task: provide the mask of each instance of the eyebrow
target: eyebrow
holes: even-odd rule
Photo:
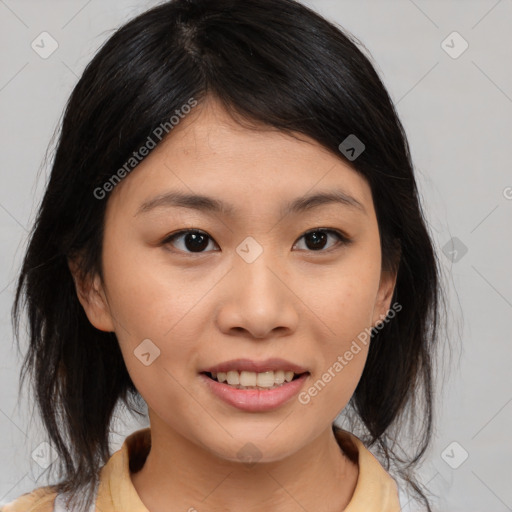
[[[171,191],[164,194],[159,195],[143,203],[138,209],[135,215],[146,213],[157,208],[168,207],[181,207],[193,209],[201,211],[222,214],[228,216],[235,216],[238,210],[232,205],[223,202],[215,198],[203,195],[195,194],[189,194],[176,191]],[[368,214],[362,203],[352,196],[340,189],[322,191],[297,198],[284,205],[281,211],[282,215],[301,213],[320,206],[332,204],[339,204],[359,211],[365,214]]]

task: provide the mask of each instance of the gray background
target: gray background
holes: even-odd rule
[[[445,334],[452,339],[453,350],[442,351],[439,409],[435,440],[419,475],[439,496],[436,511],[499,512],[512,510],[511,430],[512,422],[512,398],[510,321],[512,317],[512,281],[510,270],[512,247],[512,174],[509,154],[512,130],[512,0],[372,0],[311,0],[305,3],[359,37],[373,57],[373,62],[391,94],[408,135],[427,216],[440,256],[449,298],[448,327]],[[97,48],[118,26],[157,2],[144,1],[98,0],[0,0],[1,75],[0,94],[2,146],[0,172],[0,325],[2,353],[0,368],[0,505],[47,482],[45,468],[53,458],[37,418],[31,424],[26,390],[18,403],[17,387],[20,362],[13,345],[10,315],[15,278],[48,171],[42,165],[44,154],[74,84]],[[125,435],[140,427],[120,409],[112,437],[113,449],[119,448]],[[45,60],[30,47],[33,40],[42,47],[40,34],[45,30],[57,41],[58,49]],[[405,494],[400,495],[404,511],[416,510]],[[52,48],[46,35],[44,49]]]

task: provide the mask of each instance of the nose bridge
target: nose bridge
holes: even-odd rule
[[[252,237],[247,237],[236,249],[237,253],[233,259],[233,266],[229,283],[228,296],[219,313],[218,321],[221,328],[226,332],[232,329],[243,329],[248,332],[254,337],[259,338],[268,336],[271,331],[277,328],[295,329],[298,319],[298,313],[293,298],[293,294],[287,288],[282,268],[277,259],[270,249],[266,249]]]
[[[235,259],[235,265],[236,280],[241,283],[244,293],[248,292],[250,297],[252,292],[253,297],[259,297],[262,292],[265,296],[264,299],[271,301],[276,298],[276,294],[280,295],[279,287],[279,283],[274,274],[277,270],[272,271],[271,269],[278,266],[272,251],[269,247],[264,247],[254,238],[249,236],[236,248],[237,256]]]

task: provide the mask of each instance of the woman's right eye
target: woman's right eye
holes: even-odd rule
[[[177,249],[183,252],[197,253],[206,252],[211,252],[209,251],[203,251],[208,245],[208,241],[210,241],[216,245],[212,238],[205,232],[198,230],[182,230],[167,237],[162,241],[162,245],[170,245],[175,246],[175,241],[180,241],[181,245],[182,246]]]

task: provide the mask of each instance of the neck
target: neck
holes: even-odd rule
[[[357,483],[358,471],[357,463],[352,462],[344,455],[330,427],[310,443],[286,458],[279,461],[249,464],[222,459],[184,437],[160,422],[151,421],[151,449],[141,470],[131,474],[133,484],[141,500],[151,512],[169,512],[202,510],[217,511],[233,510],[294,512],[299,509],[321,512],[341,512],[350,501]]]

